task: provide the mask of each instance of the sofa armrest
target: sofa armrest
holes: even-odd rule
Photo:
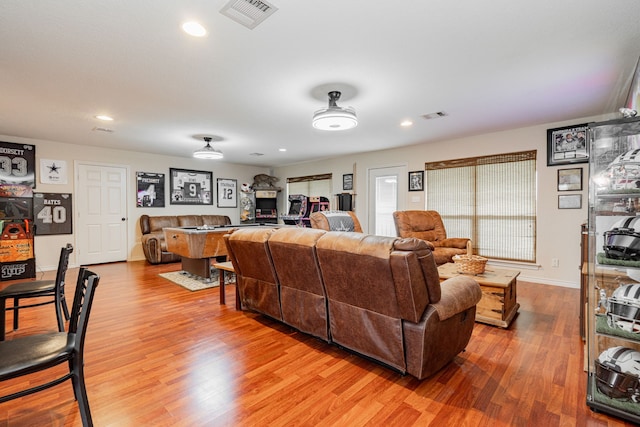
[[[468,238],[447,238],[439,241],[434,246],[446,247],[451,248],[466,249],[467,243],[471,240]]]
[[[477,282],[470,277],[462,276],[456,276],[441,283],[441,299],[439,302],[432,304],[438,314],[440,320],[445,320],[476,305],[480,300],[482,296],[481,288]]]
[[[152,264],[158,264],[162,262],[162,244],[164,240],[164,236],[159,233],[151,233],[141,236],[141,242],[144,254],[147,260]]]

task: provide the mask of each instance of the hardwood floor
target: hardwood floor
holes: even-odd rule
[[[219,306],[219,288],[190,292],[160,277],[158,273],[180,269],[179,264],[151,266],[142,261],[91,266],[101,277],[88,330],[86,349],[86,383],[95,426],[546,426],[626,426],[621,420],[590,411],[585,403],[586,377],[578,322],[579,290],[518,282],[519,314],[508,330],[477,323],[468,349],[434,376],[422,381],[404,376],[363,358],[300,333],[260,315],[235,310],[234,285],[227,288],[227,306]],[[0,405],[0,426],[81,426],[80,418],[70,382],[45,391]],[[50,305],[22,311],[20,330],[7,333],[7,339],[55,329],[55,313]],[[19,381],[0,383],[0,394],[6,394],[25,383]],[[78,269],[69,269],[68,282],[74,284]],[[28,379],[35,381],[44,376],[39,374]],[[44,275],[53,278],[54,271]]]

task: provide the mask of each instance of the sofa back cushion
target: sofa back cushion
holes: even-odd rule
[[[201,215],[202,220],[203,224],[201,225],[231,225],[231,218],[225,215]]]
[[[152,232],[161,232],[163,228],[168,227],[178,227],[178,221],[176,216],[154,216],[142,215],[140,218],[141,234],[148,234]]]
[[[415,323],[419,322],[428,304],[440,301],[441,297],[441,290],[438,272],[433,253],[426,241],[414,238],[397,239],[394,243],[394,249],[390,256],[390,260],[401,317]]]
[[[263,313],[278,320],[282,320],[279,285],[271,257],[268,242],[270,236],[275,230],[271,228],[249,227],[235,230],[225,236],[225,243],[237,277],[237,285],[243,307]]]
[[[181,215],[177,217],[179,226],[182,227],[196,226],[200,226],[204,225],[203,220],[201,215]]]
[[[446,231],[440,215],[437,211],[428,211],[411,210],[407,211],[397,211],[393,213],[394,221],[398,236],[403,237],[413,237],[429,241],[434,243],[446,239]]]
[[[324,279],[328,297],[335,300],[374,311],[385,315],[399,317],[398,307],[389,260],[395,238],[347,232],[328,232],[317,242],[317,249],[319,261]]]
[[[390,257],[396,238],[370,235],[350,232],[328,232],[318,240],[316,248],[328,298],[329,317],[332,340],[340,345],[380,361],[403,372],[406,368],[402,324],[390,261]]]
[[[324,235],[325,231],[306,228],[281,228],[271,234],[268,243],[280,287],[282,313],[284,322],[297,329],[323,339],[329,342],[329,328],[326,305],[326,294],[316,254],[316,242]]]

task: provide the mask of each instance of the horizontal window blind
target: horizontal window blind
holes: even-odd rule
[[[426,206],[428,210],[435,210],[439,212],[444,222],[448,237],[468,237],[472,239],[475,253],[489,258],[528,262],[535,262],[536,245],[536,151],[521,152],[426,163]]]
[[[287,178],[287,196],[292,195],[301,194],[307,196],[321,196],[325,197],[330,201],[332,201],[332,174],[323,174],[300,177]]]

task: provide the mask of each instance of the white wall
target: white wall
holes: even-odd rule
[[[265,168],[186,158],[178,158],[149,154],[74,145],[55,142],[0,135],[0,140],[10,142],[36,144],[37,175],[39,175],[39,159],[66,160],[69,171],[68,185],[37,184],[36,192],[74,193],[74,160],[82,160],[130,167],[128,216],[129,260],[140,260],[144,258],[140,242],[139,217],[143,214],[155,215],[198,214],[206,213],[228,215],[234,223],[239,222],[239,209],[210,206],[190,206],[170,205],[168,199],[169,167],[212,171],[214,180],[218,178],[238,179],[238,184],[245,182],[252,183],[254,174],[263,173],[275,175],[283,182],[289,177],[326,173],[333,173],[333,194],[342,193],[342,174],[354,173],[355,210],[365,230],[368,226],[366,212],[367,202],[367,168],[406,165],[409,171],[423,170],[425,162],[537,149],[538,196],[537,265],[530,267],[516,266],[522,272],[519,279],[570,287],[579,287],[580,241],[580,225],[587,220],[588,178],[587,164],[550,167],[546,165],[546,130],[550,128],[607,119],[601,116],[543,125],[394,149],[366,153],[276,168],[272,171]],[[139,171],[166,173],[165,208],[136,208],[135,174]],[[557,210],[558,194],[571,194],[557,192],[557,169],[583,167],[583,209]],[[75,244],[75,235],[35,236],[36,265],[38,270],[55,269],[61,246],[68,242]],[[404,191],[406,209],[425,209],[424,193]],[[280,196],[280,212],[288,211],[288,202]],[[553,258],[559,259],[559,267],[550,267]],[[74,257],[70,264],[76,265]]]
[[[127,166],[130,172],[128,191],[128,261],[145,260],[140,241],[141,235],[138,222],[141,215],[213,214],[228,215],[233,223],[239,223],[239,208],[217,208],[215,200],[213,205],[197,206],[171,205],[169,201],[169,168],[181,168],[213,172],[214,193],[217,178],[238,179],[238,187],[243,183],[252,183],[255,174],[270,173],[269,169],[210,160],[201,160],[185,157],[172,157],[143,153],[75,145],[56,142],[0,135],[0,140],[6,142],[36,144],[36,176],[39,181],[40,169],[40,159],[62,160],[66,161],[68,171],[68,184],[60,185],[36,183],[36,192],[71,193],[75,204],[74,183],[74,161],[80,160],[109,165]],[[165,174],[165,208],[136,208],[136,172],[152,172]],[[60,248],[69,242],[76,246],[75,237],[76,230],[74,226],[72,235],[35,236],[36,271],[45,271],[57,268]],[[70,265],[77,266],[75,254],[71,254]]]
[[[423,144],[409,147],[372,152],[276,168],[273,173],[283,181],[291,177],[333,172],[334,195],[342,192],[342,174],[355,172],[354,180],[355,190],[355,211],[364,229],[368,228],[367,209],[367,170],[371,168],[407,164],[408,171],[423,170],[426,162],[530,150],[537,150],[538,196],[536,266],[509,266],[522,271],[519,279],[576,288],[580,285],[580,250],[581,224],[587,220],[588,180],[588,164],[547,167],[546,129],[607,119],[606,116],[573,120],[569,122],[553,123],[507,131]],[[557,169],[583,167],[583,191],[558,193],[557,188]],[[558,194],[582,194],[582,209],[557,209]],[[424,192],[410,192],[404,189],[406,209],[425,209]],[[551,267],[553,258],[559,259],[559,267]],[[283,203],[280,209],[286,209]]]

